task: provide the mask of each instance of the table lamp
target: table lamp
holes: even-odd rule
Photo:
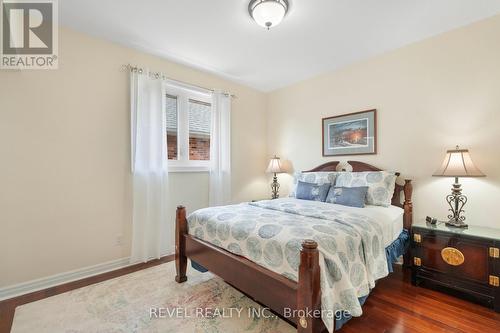
[[[268,173],[273,173],[273,182],[271,183],[272,195],[272,199],[277,199],[279,196],[279,188],[280,186],[277,180],[277,174],[279,173],[283,173],[284,171],[281,165],[280,158],[275,155],[274,156],[270,161],[268,167],[266,171]]]
[[[458,144],[454,150],[448,150],[442,165],[432,176],[449,177],[455,177],[455,182],[452,186],[452,193],[446,196],[446,200],[449,204],[451,213],[448,217],[449,221],[445,225],[456,227],[467,228],[467,224],[464,222],[466,218],[462,213],[464,212],[463,208],[467,202],[467,197],[462,194],[461,184],[459,182],[459,177],[482,177],[486,176],[473,164],[469,151],[466,149],[460,149]]]

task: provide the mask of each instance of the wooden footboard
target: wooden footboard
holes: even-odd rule
[[[304,333],[319,333],[327,331],[319,315],[321,311],[321,298],[319,260],[319,254],[316,241],[308,240],[303,242],[300,256],[299,279],[297,283],[254,263],[246,258],[235,255],[225,250],[198,239],[188,234],[187,229],[186,209],[179,205],[176,216],[176,246],[175,250],[176,274],[175,280],[180,283],[186,281],[187,258],[190,258],[221,278],[256,301],[266,306],[276,313],[297,326],[297,332]],[[315,316],[306,316],[307,313],[318,314]]]

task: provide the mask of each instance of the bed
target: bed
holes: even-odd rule
[[[399,244],[402,229],[410,230],[412,222],[411,180],[405,180],[404,185],[396,183],[390,207],[376,207],[354,208],[328,203],[286,198],[202,209],[195,212],[187,218],[185,207],[177,207],[176,226],[176,281],[180,283],[186,281],[187,259],[219,276],[228,283],[281,316],[297,327],[297,332],[314,332],[333,331],[341,318],[337,318],[337,310],[347,310],[350,315],[358,316],[362,313],[361,306],[377,280],[386,276],[391,270],[388,260],[387,249]],[[353,172],[382,171],[375,167],[358,161],[349,161]],[[340,162],[334,161],[304,172],[321,172],[336,171]]]

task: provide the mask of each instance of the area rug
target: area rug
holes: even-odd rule
[[[154,332],[162,333],[195,332],[223,333],[228,332],[282,333],[295,332],[294,328],[210,273],[200,273],[192,269],[188,269],[188,281],[179,285],[174,281],[175,271],[175,264],[172,262],[154,267],[24,305],[16,309],[11,333],[59,333]]]

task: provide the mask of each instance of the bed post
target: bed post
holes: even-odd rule
[[[302,243],[302,248],[300,252],[300,260],[298,284],[297,295],[297,309],[300,313],[297,319],[297,333],[317,333],[322,332],[325,328],[320,316],[321,306],[320,273],[318,244],[312,240],[304,240]],[[311,310],[313,315],[311,317]]]
[[[405,179],[405,184],[403,189],[404,195],[404,202],[403,206],[404,212],[403,220],[404,228],[411,234],[411,228],[413,220],[413,214],[412,195],[413,187],[410,179]],[[403,267],[411,267],[412,263],[411,262],[411,256],[408,249],[403,256]]]
[[[176,274],[175,280],[179,283],[185,282],[187,279],[186,275],[187,263],[185,237],[187,233],[187,229],[186,210],[184,206],[178,206],[176,212],[175,248],[175,252]]]
[[[413,187],[410,179],[405,179],[405,184],[403,189],[404,193],[404,202],[403,206],[404,212],[404,228],[410,231],[412,225],[413,219],[413,212],[412,197]]]

